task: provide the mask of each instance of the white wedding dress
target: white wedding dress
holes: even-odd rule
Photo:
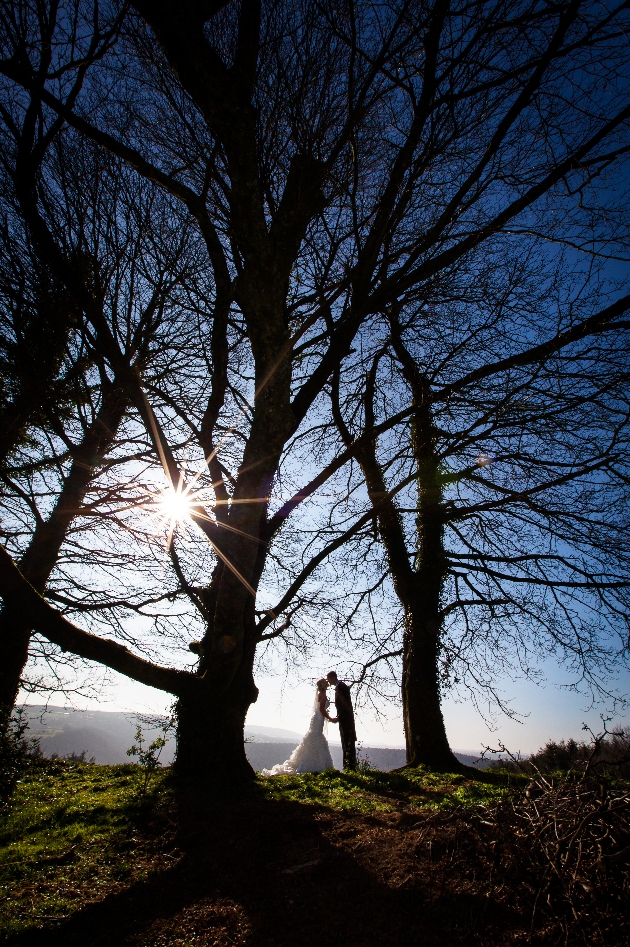
[[[261,774],[266,777],[280,775],[292,775],[304,773],[317,773],[334,768],[327,739],[323,732],[325,719],[319,708],[316,695],[313,713],[308,730],[302,740],[289,759],[283,763],[274,765],[271,769],[263,769]],[[326,699],[326,709],[330,705],[330,701]]]

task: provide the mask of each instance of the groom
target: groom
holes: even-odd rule
[[[327,673],[327,680],[335,689],[335,703],[343,754],[343,769],[356,769],[356,734],[354,716],[349,687],[345,682],[339,680],[335,671]]]

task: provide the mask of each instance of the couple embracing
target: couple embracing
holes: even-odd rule
[[[348,685],[338,679],[336,672],[330,671],[326,677],[317,681],[313,712],[308,730],[301,742],[288,760],[269,769],[262,769],[262,776],[289,775],[311,772],[316,773],[334,768],[327,739],[323,732],[325,722],[338,723],[342,747],[344,768],[351,769],[356,768],[356,735],[353,709]],[[331,718],[329,712],[330,701],[326,695],[329,685],[335,688],[335,698],[336,716]]]

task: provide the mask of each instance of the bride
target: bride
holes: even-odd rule
[[[326,696],[326,691],[329,685],[327,679],[323,678],[317,682],[313,713],[308,730],[299,745],[294,751],[289,759],[283,763],[274,765],[271,769],[262,769],[262,775],[266,777],[280,775],[292,775],[304,773],[315,773],[333,769],[333,763],[327,740],[323,732],[325,721],[337,722],[337,718],[330,717],[328,713],[330,702]]]

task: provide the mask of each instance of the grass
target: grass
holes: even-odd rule
[[[0,817],[0,942],[12,947],[82,947],[96,941],[101,947],[288,947],[298,941],[308,947],[322,940],[312,918],[324,918],[329,937],[363,947],[421,943],[429,947],[451,947],[474,929],[477,947],[526,941],[545,946],[563,942],[605,947],[622,942],[627,870],[619,826],[628,824],[627,786],[584,785],[577,800],[574,783],[560,778],[543,799],[530,804],[521,794],[530,777],[496,771],[440,774],[422,768],[388,773],[372,770],[261,778],[241,792],[209,793],[183,785],[177,795],[168,771],[158,772],[143,793],[144,771],[135,764],[110,767],[60,761],[41,761],[19,782],[11,809]],[[597,859],[606,826],[617,828],[604,853],[610,861],[603,874]],[[560,845],[555,875],[550,875],[547,848]],[[558,841],[554,827],[560,818],[563,827]],[[573,842],[576,825],[581,833],[578,847]]]
[[[78,908],[123,885],[145,878],[165,865],[168,855],[156,850],[174,846],[163,833],[147,833],[148,823],[173,800],[167,770],[153,775],[148,793],[141,792],[145,774],[137,765],[101,766],[60,761],[39,764],[18,783],[11,809],[0,821],[0,930],[4,935],[69,917]],[[261,800],[296,803],[361,813],[444,808],[454,806],[475,806],[489,802],[510,791],[507,778],[493,773],[468,779],[460,774],[440,775],[423,770],[394,773],[366,770],[354,773],[331,772],[258,779],[250,793]]]
[[[436,809],[455,806],[475,806],[495,800],[528,782],[528,777],[515,776],[497,772],[476,774],[469,777],[459,774],[438,774],[421,767],[416,770],[388,773],[375,770],[365,770],[353,773],[332,771],[326,773],[276,777],[258,780],[263,793],[267,799],[292,801],[341,810],[352,810],[362,812],[392,812],[401,808],[416,809]]]
[[[68,763],[62,760],[36,766],[18,783],[10,810],[4,814],[0,823],[0,932],[7,934],[51,920],[66,918],[79,906],[122,884],[144,877],[156,867],[154,859],[139,836],[154,812],[169,794],[166,773],[159,773],[154,776],[147,793],[141,792],[145,774],[136,765],[102,766]]]

